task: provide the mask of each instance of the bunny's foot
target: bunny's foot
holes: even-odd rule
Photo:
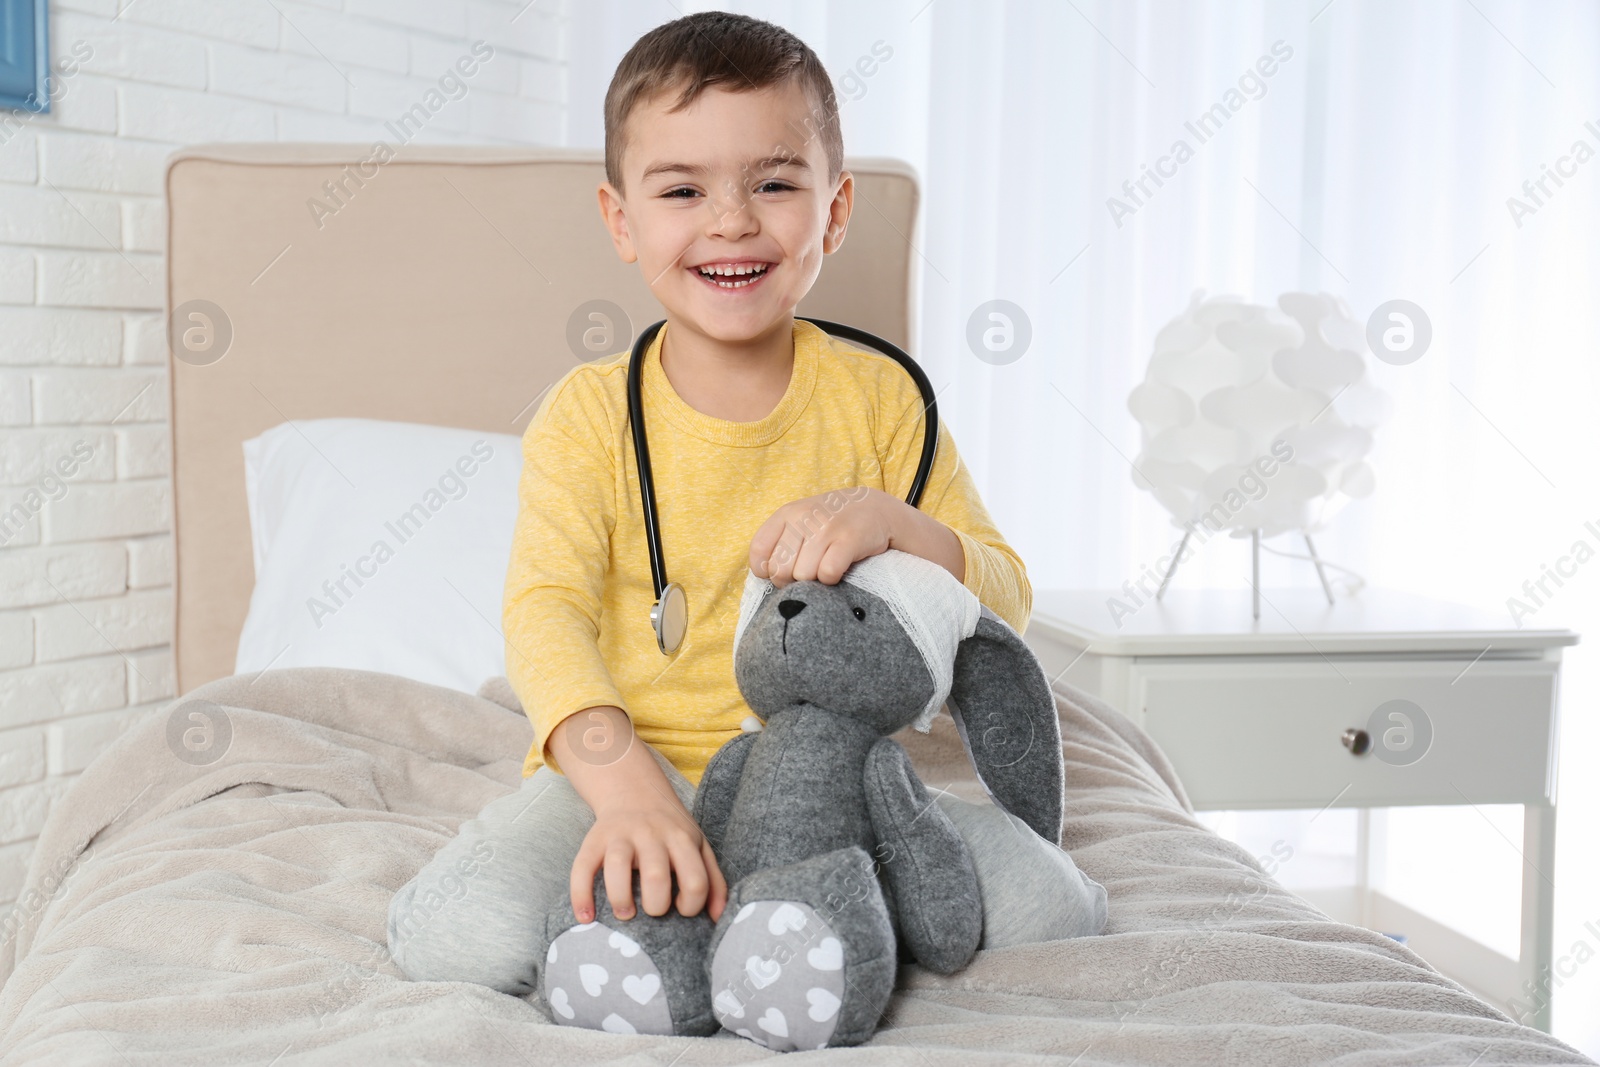
[[[706,1036],[716,1032],[717,1022],[710,1009],[708,980],[704,963],[713,926],[705,913],[685,918],[674,909],[659,917],[647,915],[637,903],[634,918],[617,920],[605,896],[602,875],[596,875],[596,922],[577,924],[568,903],[548,918],[550,944],[541,973],[540,991],[555,1023],[625,1034]],[[638,898],[638,875],[635,871],[634,892]]]
[[[710,972],[713,1011],[723,1027],[777,1051],[858,1044],[872,1035],[891,995],[896,971],[896,945],[888,913],[871,860],[862,848],[851,847],[747,876],[734,887],[713,939]]]

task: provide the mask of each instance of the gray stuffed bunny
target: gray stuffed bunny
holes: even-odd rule
[[[735,648],[735,676],[746,701],[766,722],[763,730],[732,740],[714,756],[700,783],[694,812],[731,886],[728,906],[711,939],[710,980],[714,1012],[724,1027],[777,1049],[854,1045],[871,1036],[892,992],[900,948],[927,969],[946,974],[965,966],[979,945],[983,914],[976,874],[962,837],[920,783],[903,748],[888,736],[911,724],[926,730],[947,697],[980,777],[995,799],[1051,843],[1061,838],[1064,770],[1056,708],[1043,670],[1022,639],[941,566],[906,552],[893,550],[856,562],[836,586],[806,580],[782,588],[750,579]]]
[[[943,567],[903,551],[891,550],[855,563],[837,585],[805,580],[781,588],[749,575],[735,641],[734,668],[739,689],[765,726],[727,742],[708,763],[695,797],[694,813],[730,886],[728,905],[714,928],[706,916],[639,916],[618,927],[596,878],[597,922],[567,930],[559,944],[601,939],[652,969],[634,984],[660,981],[666,1003],[654,1032],[704,1034],[719,1025],[778,1051],[858,1044],[871,1036],[888,1002],[902,954],[937,973],[951,973],[970,961],[984,931],[978,880],[964,840],[918,779],[903,748],[888,736],[909,725],[925,731],[946,700],[981,781],[992,798],[1049,842],[1060,840],[1063,814],[1063,766],[1057,710],[1044,671],[1023,640]]]

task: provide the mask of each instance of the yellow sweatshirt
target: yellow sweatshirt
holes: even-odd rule
[[[654,598],[637,472],[628,424],[626,353],[576,366],[554,385],[525,431],[517,518],[503,604],[508,677],[534,727],[535,739],[524,764],[524,777],[542,765],[548,736],[565,717],[588,707],[613,704],[627,712],[638,734],[697,785],[706,763],[752,713],[735,685],[731,651],[752,537],[776,509],[792,501],[843,487],[872,486],[904,500],[915,473],[924,434],[921,394],[907,372],[890,357],[853,348],[806,322],[795,320],[792,376],[783,398],[767,416],[751,423],[715,419],[692,408],[675,393],[659,362],[664,327],[647,351],[642,392],[667,577],[685,587],[689,622],[686,639],[672,657],[661,654],[648,619]],[[965,553],[965,585],[1020,634],[1031,612],[1032,592],[1023,563],[994,526],[942,421],[935,459],[919,508],[955,531]]]

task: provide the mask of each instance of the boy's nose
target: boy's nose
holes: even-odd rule
[[[794,599],[784,599],[778,603],[778,609],[782,617],[787,620],[792,618],[805,608],[806,604],[802,601]]]

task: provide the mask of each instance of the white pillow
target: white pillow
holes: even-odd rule
[[[516,514],[521,440],[514,435],[414,424],[340,418],[284,423],[243,444],[256,580],[236,657],[236,673],[295,666],[334,666],[385,672],[473,693],[486,678],[506,673],[500,613]]]

